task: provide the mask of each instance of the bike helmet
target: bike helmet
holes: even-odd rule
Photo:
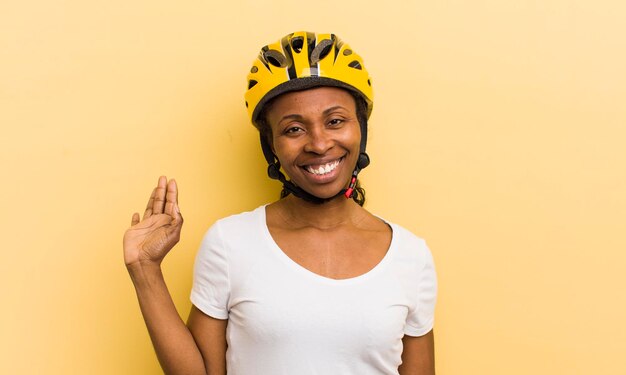
[[[367,122],[373,107],[373,94],[370,77],[363,65],[362,58],[334,34],[320,34],[302,31],[289,34],[277,41],[262,48],[258,56],[254,61],[247,78],[248,86],[245,96],[246,105],[251,122],[257,129],[261,130],[259,119],[265,105],[278,96],[288,92],[299,91],[322,86],[331,86],[345,89],[362,99],[365,104],[366,115],[360,118],[361,136],[360,155],[348,188],[336,194],[344,194],[348,199],[352,196],[359,171],[370,163],[365,150],[367,139]],[[261,134],[260,140],[264,155],[269,165],[268,170],[269,177],[281,181],[286,191],[308,201],[322,203],[334,198],[325,199],[314,196],[287,180],[280,170],[280,165],[265,136]]]

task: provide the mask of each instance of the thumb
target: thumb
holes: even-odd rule
[[[134,213],[131,220],[131,226],[133,226],[140,222],[140,217],[138,213]]]
[[[174,205],[173,210],[174,208],[175,220],[176,224],[181,223],[183,222],[183,218],[181,212],[180,213],[180,208],[178,204],[178,202],[177,201]]]

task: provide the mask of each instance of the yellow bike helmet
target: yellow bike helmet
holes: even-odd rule
[[[361,58],[346,44],[333,34],[318,34],[311,32],[300,31],[287,35],[276,42],[262,48],[247,77],[248,87],[245,97],[247,109],[252,123],[258,128],[257,119],[262,109],[267,102],[279,95],[292,91],[297,91],[320,86],[333,86],[347,89],[360,95],[367,104],[367,117],[371,114],[373,103],[373,94],[369,74],[365,69]]]
[[[362,205],[364,200],[363,191],[357,186],[357,174],[369,164],[369,158],[365,151],[367,139],[367,123],[373,107],[373,94],[370,77],[363,65],[362,59],[346,44],[333,34],[318,34],[311,32],[300,31],[286,35],[278,41],[262,48],[247,77],[248,87],[245,96],[246,105],[251,122],[260,131],[260,140],[264,156],[268,163],[268,176],[283,182],[283,194],[291,194],[313,203],[323,203],[341,195],[353,199]],[[304,90],[321,86],[331,86],[346,89],[361,98],[366,107],[363,115],[358,115],[361,131],[360,154],[347,189],[341,191],[334,197],[325,199],[314,196],[288,180],[280,170],[280,164],[262,131],[262,126],[258,121],[265,105],[275,97],[288,92]]]

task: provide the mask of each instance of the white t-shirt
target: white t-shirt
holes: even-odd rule
[[[266,223],[265,206],[217,221],[205,235],[196,259],[191,300],[195,306],[209,316],[227,320],[227,367],[229,375],[271,375],[398,374],[397,368],[401,363],[403,335],[420,336],[429,332],[433,326],[437,283],[432,257],[424,241],[398,225],[390,223],[393,233],[390,247],[381,262],[365,274],[349,279],[335,280],[318,275],[297,264],[280,249],[271,236]]]

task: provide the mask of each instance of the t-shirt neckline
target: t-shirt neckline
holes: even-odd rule
[[[382,271],[387,265],[395,252],[396,246],[396,235],[398,231],[394,224],[387,221],[379,217],[385,223],[392,229],[392,237],[387,251],[381,260],[371,269],[363,274],[348,278],[342,279],[335,279],[321,275],[312,271],[301,265],[292,259],[281,249],[272,236],[267,225],[266,212],[267,204],[257,208],[258,212],[259,225],[262,233],[270,247],[271,253],[281,260],[289,268],[307,277],[321,282],[333,284],[349,284],[362,282],[371,278]]]

